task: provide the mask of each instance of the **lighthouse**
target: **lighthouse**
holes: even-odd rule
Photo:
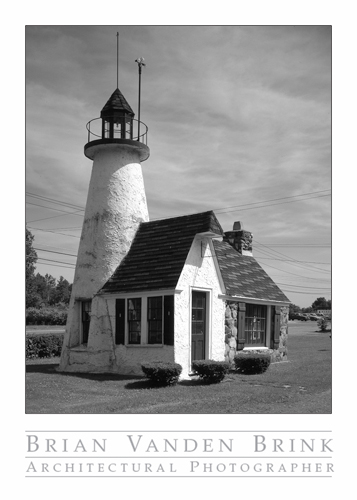
[[[71,366],[78,372],[78,365],[83,364],[95,371],[95,366],[110,367],[113,348],[110,335],[105,339],[105,330],[110,327],[105,318],[105,304],[95,295],[112,275],[129,250],[139,225],[149,220],[141,163],[149,157],[150,151],[147,142],[147,126],[134,118],[135,114],[122,93],[117,86],[100,112],[100,117],[87,122],[88,140],[84,147],[84,154],[93,163],[77,260],[60,366],[61,371],[71,371]],[[81,359],[76,361],[76,353]],[[83,351],[87,353],[83,360]],[[139,69],[141,76],[141,65]]]

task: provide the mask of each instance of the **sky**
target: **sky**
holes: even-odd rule
[[[65,278],[72,283],[92,165],[82,152],[87,139],[86,122],[100,116],[100,111],[116,87],[117,41],[115,33],[119,32],[119,88],[138,117],[138,70],[135,58],[144,57],[146,65],[142,73],[141,119],[148,127],[149,159],[142,164],[150,219],[161,218],[213,210],[225,231],[232,230],[234,221],[242,221],[244,229],[253,232],[253,255],[293,303],[306,308],[318,297],[331,297],[331,26],[36,26],[26,26],[26,222],[35,238],[34,243],[38,256],[36,272]]]

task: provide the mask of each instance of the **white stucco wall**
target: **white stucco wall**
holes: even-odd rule
[[[119,144],[107,144],[96,147],[96,153],[94,158],[77,261],[60,366],[60,370],[65,370],[70,362],[67,349],[80,344],[80,322],[79,303],[75,300],[91,299],[111,276],[129,249],[140,222],[149,220],[142,170],[138,151]],[[96,341],[93,337],[95,325],[90,328],[88,344],[88,352],[94,350]],[[92,312],[97,305],[93,300]]]
[[[191,367],[191,300],[192,290],[199,290],[207,293],[207,310],[206,359],[224,360],[225,345],[224,340],[224,323],[225,303],[217,297],[222,294],[222,290],[215,266],[212,247],[207,238],[203,239],[196,237],[193,243],[178,282],[177,289],[181,291],[175,294],[175,341],[174,346],[161,346],[143,345],[137,346],[115,345],[115,298],[104,298],[97,295],[92,302],[91,322],[87,349],[82,348],[68,349],[66,360],[66,371],[101,372],[112,372],[124,374],[142,375],[141,363],[153,361],[167,361],[180,363],[183,367],[182,378],[188,378]],[[142,321],[147,319],[144,313]],[[144,293],[143,300],[147,299]]]
[[[225,304],[218,296],[222,290],[215,266],[213,249],[207,238],[196,237],[193,243],[178,283],[177,290],[183,290],[180,294],[175,295],[175,361],[183,366],[182,377],[187,377],[191,369],[191,300],[192,290],[207,292],[208,318],[206,337],[206,359],[224,360],[225,345],[224,340],[224,320]]]
[[[86,297],[91,298],[104,284],[114,271],[128,251],[140,222],[149,220],[142,170],[138,154],[135,150],[127,149],[123,145],[107,144],[99,147],[94,159],[81,237],[73,286],[74,294],[82,298]]]
[[[77,372],[108,372],[131,375],[144,375],[140,367],[143,362],[161,361],[174,362],[174,346],[134,345],[115,345],[115,299],[107,299],[97,296],[92,300],[92,306],[91,321],[87,348],[80,347],[74,349],[68,350],[66,371]]]

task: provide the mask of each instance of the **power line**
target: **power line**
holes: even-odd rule
[[[45,263],[40,262],[37,264],[41,265],[52,266],[54,267],[65,268],[69,269],[74,270],[75,268],[69,266],[53,264],[47,262]]]
[[[282,289],[287,293],[299,293],[303,295],[316,295],[321,292],[299,292],[296,290],[286,290]]]
[[[298,285],[286,283],[281,283],[275,282],[275,284],[285,286],[294,286],[298,288],[314,289],[319,290],[331,290],[331,287],[327,288],[313,287]]]
[[[312,270],[316,270],[324,273],[328,273],[329,275],[329,272],[324,269],[317,268],[313,266],[304,266],[300,265],[296,259],[291,259],[296,262],[291,263],[289,264],[304,269],[311,271]],[[266,245],[264,245],[256,240],[255,241],[257,244],[269,249],[270,250],[276,254],[280,255],[284,257],[288,257],[289,258],[287,255],[272,249]],[[265,252],[268,256],[276,256],[273,254],[269,253]],[[260,250],[260,251],[264,253],[264,250]]]
[[[75,235],[71,235],[54,231],[40,228],[35,228],[31,226],[27,226],[30,228],[28,229],[36,230],[44,232],[48,232],[50,233],[63,235],[69,237],[80,239],[80,237]]]
[[[70,207],[72,208],[85,209],[85,207],[84,207],[66,202],[59,200],[38,195],[32,193],[26,192],[27,195],[34,198],[50,202],[61,205]]]
[[[275,244],[273,243],[271,244],[266,243],[264,244],[270,247],[279,247],[298,248],[314,248],[327,247],[331,247],[331,244],[308,244],[310,243],[302,244]]]
[[[329,195],[321,195],[303,199],[299,200],[294,200],[277,203],[262,205],[256,207],[252,207],[240,209],[231,210],[227,211],[215,212],[219,215],[225,213],[240,212],[255,209],[272,207],[273,206],[284,204],[294,203],[295,202],[306,201],[318,198],[329,196],[331,196],[331,194],[327,194]]]
[[[331,191],[331,189],[327,189],[325,190],[321,190],[321,191],[305,193],[297,195],[287,196],[289,197],[283,197],[275,199],[265,200],[258,202],[254,202],[246,204],[230,206],[226,207],[218,208],[213,209],[213,211],[226,210],[224,209],[233,208],[237,208],[246,206],[253,205],[270,202],[273,201],[279,201],[281,200],[294,198],[302,196],[306,196],[314,194],[318,194],[324,192]]]
[[[54,211],[61,212],[65,214],[72,214],[76,212],[69,212],[55,208],[45,206],[36,204],[31,202],[26,202],[26,204],[39,207],[42,208]],[[77,213],[79,211],[85,211],[82,209],[78,210],[77,209]]]
[[[306,261],[301,261],[286,259],[282,259],[270,257],[258,257],[259,259],[268,260],[274,260],[286,262],[293,262],[306,263],[310,263],[324,265],[331,265],[331,263],[316,262]]]
[[[76,257],[78,256],[74,254],[70,254],[56,251],[47,250],[39,248],[33,247],[35,250],[51,253],[54,253],[64,255]]]
[[[39,219],[35,220],[28,221],[28,223],[32,223],[55,218],[62,217],[66,214],[67,215],[76,215],[82,217],[85,215],[83,214],[78,214],[78,212],[82,212],[84,210],[78,210],[74,212],[65,212],[65,214],[58,215],[50,217],[44,218]]]
[[[40,260],[45,260],[49,262],[57,262],[57,264],[66,264],[68,266],[75,266],[75,264],[73,264],[70,262],[63,262],[62,260],[58,260],[46,259],[43,257],[39,257]]]

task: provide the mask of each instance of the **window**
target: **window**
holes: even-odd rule
[[[134,299],[128,299],[128,344],[141,344],[141,298],[136,298]]]
[[[162,297],[149,297],[148,300],[148,344],[162,344]]]
[[[258,345],[263,346],[265,345],[266,327],[267,307],[259,305],[251,304],[246,304],[245,321],[245,346],[253,346]]]
[[[82,341],[83,345],[88,343],[88,339],[90,322],[91,304],[91,300],[87,301],[82,301],[81,305],[81,309],[82,331]]]

